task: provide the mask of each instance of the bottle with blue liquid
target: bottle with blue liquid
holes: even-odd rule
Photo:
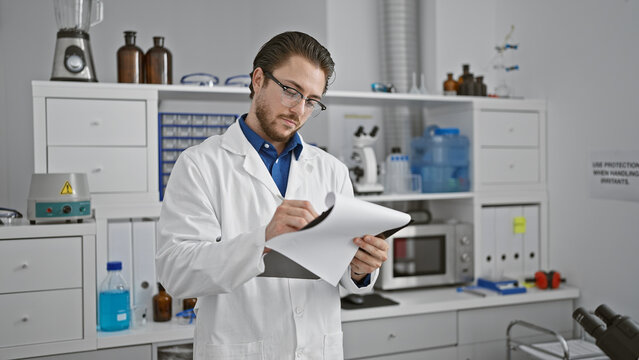
[[[469,156],[469,139],[461,134],[458,128],[439,128],[436,124],[425,129],[423,137],[414,138],[411,142],[411,172],[422,176],[422,192],[427,193],[452,192],[470,191]]]
[[[121,274],[122,264],[120,261],[107,262],[107,267],[108,275],[101,285],[99,295],[99,301],[98,305],[99,311],[99,322],[101,331],[115,331],[128,329],[130,325],[130,291],[128,286]]]

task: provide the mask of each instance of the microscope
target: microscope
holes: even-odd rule
[[[363,126],[360,126],[354,134],[353,141],[353,151],[351,158],[356,165],[351,170],[354,177],[354,190],[356,194],[379,194],[383,192],[383,185],[378,182],[378,168],[374,150],[372,146],[377,140],[378,127],[374,126],[369,134],[365,134]]]
[[[585,331],[596,339],[595,344],[608,356],[613,360],[635,360],[639,359],[639,325],[627,316],[622,316],[614,312],[611,308],[602,303],[594,312],[596,317],[582,308],[577,308],[572,315],[575,320],[583,327]]]

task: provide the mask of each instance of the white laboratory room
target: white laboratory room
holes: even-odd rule
[[[76,360],[293,359],[364,360],[639,359],[639,228],[639,27],[639,0],[234,0],[0,0],[0,359]]]

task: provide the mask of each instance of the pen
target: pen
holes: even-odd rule
[[[464,288],[462,288],[462,291],[465,292],[482,297],[486,297],[486,294],[482,292],[476,290]]]

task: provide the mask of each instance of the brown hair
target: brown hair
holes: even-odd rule
[[[264,71],[271,72],[280,65],[294,55],[300,55],[321,68],[325,75],[326,80],[323,93],[327,91],[329,79],[333,76],[334,70],[334,63],[328,50],[315,39],[309,35],[301,32],[290,31],[276,35],[262,46],[256,56],[253,62],[253,70],[250,75],[252,79],[253,71],[259,67]],[[251,100],[254,94],[253,83],[249,84],[250,94]]]

